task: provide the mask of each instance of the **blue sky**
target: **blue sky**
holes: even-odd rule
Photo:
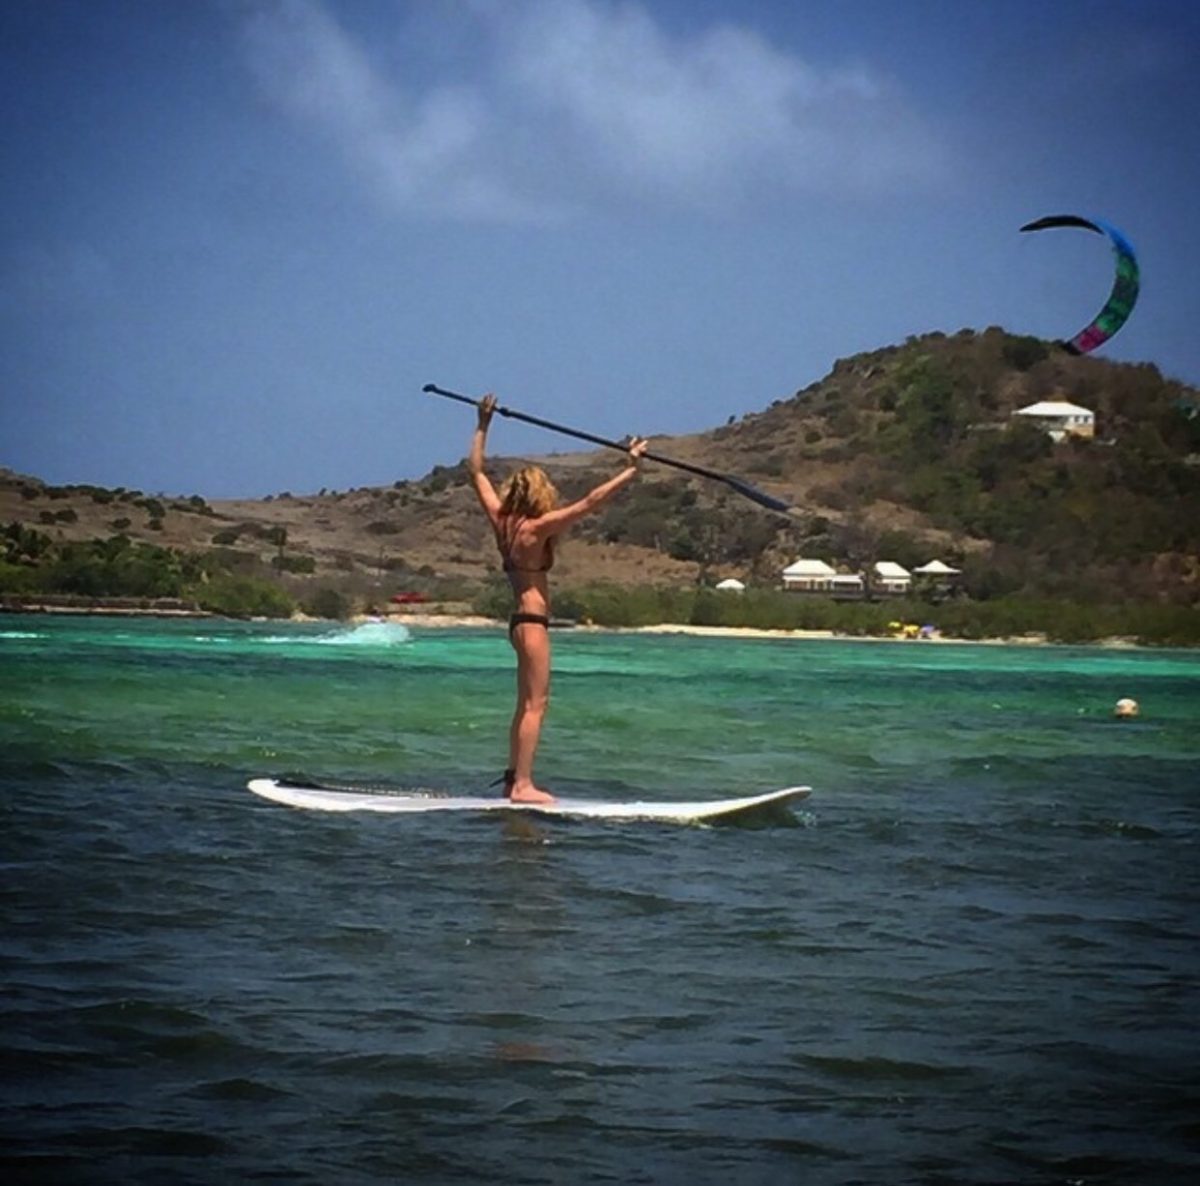
[[[1200,4],[1162,0],[889,0],[8,0],[0,6],[0,464],[45,478],[221,498],[389,483],[464,456],[471,411],[419,392],[426,381],[474,393],[494,388],[510,406],[603,434],[693,432],[766,405],[825,375],[835,359],[925,332],[994,325],[1051,338],[1073,335],[1103,303],[1112,275],[1107,245],[1082,231],[1018,235],[1020,224],[1048,213],[1088,213],[1118,224],[1139,248],[1144,290],[1131,321],[1102,353],[1200,384]],[[492,436],[496,452],[550,451],[566,441],[501,421]]]

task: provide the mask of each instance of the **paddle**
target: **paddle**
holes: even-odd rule
[[[646,459],[702,477],[723,483],[745,497],[772,511],[788,514],[792,511],[788,504],[759,490],[737,477],[647,451],[643,455]],[[627,452],[629,445],[587,432],[557,424],[541,418],[497,405],[494,410],[497,414],[618,451]],[[423,386],[423,391],[477,407],[480,401],[471,397],[443,389],[432,383]]]

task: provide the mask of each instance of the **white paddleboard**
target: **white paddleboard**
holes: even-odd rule
[[[779,817],[789,803],[806,798],[812,791],[807,787],[792,787],[748,797],[702,802],[623,802],[562,798],[548,804],[514,802],[502,797],[440,795],[436,793],[298,784],[271,778],[260,778],[249,781],[248,789],[258,796],[293,807],[330,812],[425,813],[434,812],[521,812],[549,816],[621,821],[650,821],[701,824],[742,819]]]

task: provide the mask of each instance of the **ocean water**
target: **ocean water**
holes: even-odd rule
[[[260,802],[243,789],[249,776],[292,771],[476,792],[503,767],[513,660],[501,630],[448,630],[0,616],[0,997],[3,1016],[0,1163],[5,1183],[1164,1183],[1200,1181],[1200,655],[1182,652],[555,633],[555,682],[538,774],[558,792],[614,797],[713,798],[806,782],[815,788],[792,827],[711,829],[478,817],[325,816]],[[1124,695],[1142,703],[1138,721],[1114,722],[1110,709]]]

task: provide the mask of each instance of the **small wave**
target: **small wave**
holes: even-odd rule
[[[1102,818],[1091,823],[1089,828],[1100,833],[1137,839],[1160,839],[1163,834],[1157,829],[1149,825],[1111,818]]]
[[[285,1098],[292,1093],[282,1088],[274,1086],[259,1079],[242,1076],[204,1082],[182,1093],[187,1096],[218,1101],[246,1101],[257,1102]]]
[[[315,635],[271,635],[260,640],[266,645],[309,645],[380,648],[406,644],[412,641],[411,631],[403,624],[379,621],[369,621],[353,627]]]
[[[389,646],[411,642],[411,634],[408,628],[402,624],[380,621],[369,621],[356,626],[348,630],[339,631],[331,635],[321,637],[315,640],[323,645],[366,646]]]
[[[967,1068],[958,1066],[872,1056],[858,1058],[814,1055],[803,1055],[799,1061],[814,1070],[843,1079],[887,1082],[897,1080],[920,1081],[936,1080],[960,1076],[969,1073]]]
[[[31,631],[13,630],[0,631],[0,639],[17,640],[36,640],[45,637],[43,634]]]
[[[134,1125],[121,1127],[102,1128],[98,1127],[82,1128],[70,1135],[74,1146],[92,1150],[98,1155],[117,1154],[129,1157],[161,1156],[183,1158],[215,1156],[232,1153],[235,1147],[232,1142],[205,1132],[192,1130]]]

